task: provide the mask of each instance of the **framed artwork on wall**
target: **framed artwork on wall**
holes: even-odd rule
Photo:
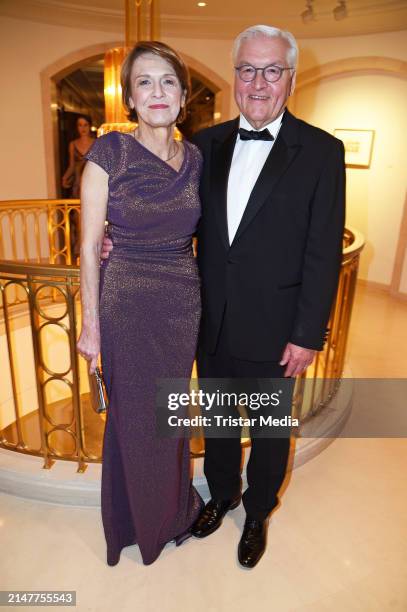
[[[375,130],[338,129],[334,129],[334,136],[343,141],[345,148],[345,161],[346,167],[355,168],[369,168],[370,166],[372,154]]]

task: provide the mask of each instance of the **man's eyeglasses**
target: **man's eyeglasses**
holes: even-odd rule
[[[265,80],[269,82],[275,82],[279,80],[285,70],[294,70],[294,67],[283,67],[276,65],[272,64],[263,68],[257,68],[249,64],[244,64],[244,65],[235,67],[235,69],[238,73],[240,79],[246,82],[253,81],[256,77],[258,71],[262,72],[262,75]]]

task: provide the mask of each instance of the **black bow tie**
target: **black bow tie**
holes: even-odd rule
[[[266,129],[259,131],[251,130],[247,130],[243,128],[239,128],[238,132],[240,136],[241,140],[257,140],[272,141],[274,140],[274,136],[270,134],[270,132]]]

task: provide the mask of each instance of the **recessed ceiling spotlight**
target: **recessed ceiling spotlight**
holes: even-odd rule
[[[301,13],[301,17],[304,24],[307,24],[315,20],[315,16],[314,11],[312,4],[312,0],[307,0],[306,5],[306,9]]]
[[[333,9],[333,15],[335,20],[340,20],[345,19],[348,15],[347,11],[346,0],[339,0],[338,5],[338,6]]]
[[[208,4],[205,2],[198,2],[197,5],[199,7],[204,7]]]

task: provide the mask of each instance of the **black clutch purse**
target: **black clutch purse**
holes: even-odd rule
[[[94,410],[98,413],[102,413],[107,411],[108,405],[108,400],[106,391],[101,370],[97,366],[94,374],[89,376],[91,387],[91,397]]]

